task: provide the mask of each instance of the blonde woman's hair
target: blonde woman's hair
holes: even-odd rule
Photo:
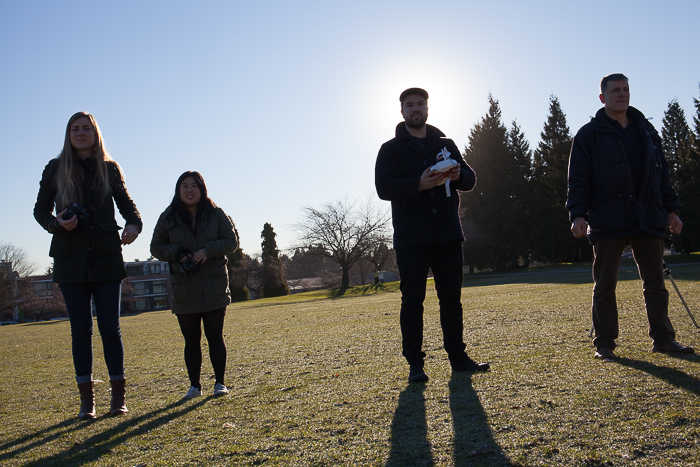
[[[81,202],[83,193],[83,187],[85,176],[84,171],[78,162],[78,158],[71,143],[70,136],[71,127],[78,118],[85,117],[89,119],[95,134],[95,144],[92,155],[96,162],[96,177],[95,181],[97,190],[102,199],[111,195],[110,176],[110,170],[108,162],[113,162],[120,172],[120,166],[112,159],[104,145],[100,129],[93,115],[85,112],[77,112],[69,119],[66,130],[63,149],[58,158],[59,162],[55,181],[57,194],[55,200],[57,212],[61,211],[75,202]]]

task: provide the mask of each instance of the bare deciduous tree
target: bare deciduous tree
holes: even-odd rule
[[[51,283],[50,292],[43,294],[37,294],[28,278],[24,278],[19,281],[18,286],[19,294],[22,299],[20,307],[26,318],[32,318],[39,321],[45,318],[45,314],[52,315],[59,317],[67,317],[67,311],[63,296],[57,283]]]
[[[21,302],[23,298],[18,287],[20,279],[32,274],[36,267],[36,265],[28,260],[28,256],[25,250],[9,242],[0,242],[0,312],[10,310]]]
[[[303,246],[315,246],[307,250],[318,255],[326,257],[337,263],[342,271],[340,289],[344,292],[349,286],[349,269],[379,243],[388,241],[389,216],[387,212],[376,207],[370,198],[362,206],[357,206],[357,202],[349,202],[344,199],[327,203],[322,208],[304,207],[304,220],[295,226],[299,233],[299,239]]]
[[[0,262],[3,262],[12,264],[12,270],[20,276],[18,277],[25,277],[31,275],[36,268],[36,264],[30,261],[29,260],[27,252],[22,248],[15,245],[9,242],[0,242]]]

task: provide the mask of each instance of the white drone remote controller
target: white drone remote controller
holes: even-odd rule
[[[447,159],[439,162],[430,168],[433,171],[440,172],[444,172],[448,171],[454,167],[459,165],[458,162],[453,159]],[[439,186],[445,184],[448,178],[444,178],[438,185]]]

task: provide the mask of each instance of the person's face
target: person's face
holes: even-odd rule
[[[198,205],[201,198],[201,192],[198,184],[193,177],[187,177],[180,183],[179,190],[181,199],[185,205],[189,208],[196,208]]]
[[[422,128],[426,123],[428,116],[427,100],[420,94],[411,94],[406,96],[403,102],[401,111],[407,126],[411,128]]]
[[[85,117],[80,117],[74,121],[70,128],[70,138],[71,144],[79,156],[84,158],[89,156],[92,154],[95,143],[95,132],[89,118]]]
[[[605,106],[606,110],[617,113],[626,112],[629,106],[629,101],[630,95],[628,82],[624,80],[620,81],[611,81],[607,83],[607,87],[604,94],[600,94],[600,100]]]

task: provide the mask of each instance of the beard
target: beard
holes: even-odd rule
[[[405,123],[409,128],[418,129],[423,128],[426,124],[427,119],[427,115],[424,115],[420,113],[415,113],[409,118],[405,119]]]

